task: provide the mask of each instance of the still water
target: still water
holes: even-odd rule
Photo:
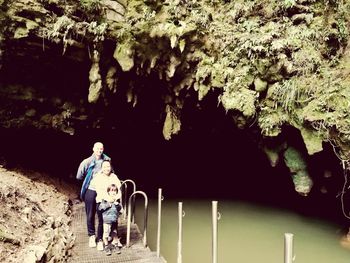
[[[251,263],[255,262],[272,263],[284,263],[284,233],[294,233],[294,254],[296,263],[350,263],[350,251],[340,246],[339,242],[341,233],[340,227],[334,224],[314,218],[306,217],[287,211],[240,202],[218,200],[218,210],[222,216],[218,223],[218,263]],[[183,236],[182,259],[184,263],[211,263],[211,237],[212,233],[211,218],[211,200],[165,200],[162,203],[161,254],[169,263],[177,263],[178,217],[178,201],[183,202],[183,209],[185,213],[183,220]],[[148,238],[148,244],[152,250],[156,252],[157,212],[157,200],[151,200],[149,205],[148,224],[147,234]],[[137,208],[136,213],[136,221],[142,232],[143,226],[143,212]],[[141,199],[137,204],[138,208],[143,206]]]

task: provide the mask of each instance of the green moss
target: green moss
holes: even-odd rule
[[[244,88],[238,89],[240,90],[233,91],[228,88],[225,92],[221,95],[220,100],[222,104],[226,110],[237,110],[241,112],[244,116],[248,117],[252,117],[255,113],[255,104],[257,97],[257,93],[254,91]]]
[[[306,163],[304,159],[299,151],[293,147],[290,147],[290,146],[285,150],[284,155],[284,159],[285,163],[292,173],[296,173],[300,171],[305,170],[307,167]]]
[[[166,140],[172,139],[171,138],[173,134],[177,134],[180,131],[181,127],[181,123],[180,119],[178,115],[178,110],[173,107],[169,105],[166,105],[166,110],[165,108],[166,116],[163,127],[163,135]]]
[[[295,187],[295,191],[304,196],[308,195],[311,190],[312,186],[313,186],[313,182],[309,176],[306,170],[301,170],[303,171],[299,171],[291,176]]]
[[[130,42],[125,42],[127,43],[117,44],[117,45],[114,52],[113,57],[117,60],[123,71],[128,71],[132,69],[134,65],[134,60],[133,56],[134,52],[133,50]]]
[[[316,131],[310,129],[304,128],[300,128],[301,134],[306,147],[307,148],[308,154],[312,155],[313,154],[322,151],[323,149],[322,143],[324,139],[321,134]]]
[[[29,29],[28,28],[18,27],[15,32],[14,34],[14,38],[16,39],[23,38],[27,37],[29,33]]]
[[[302,195],[307,195],[310,191],[312,187],[313,183],[313,182],[308,173],[307,168],[306,162],[301,154],[298,150],[293,147],[289,147],[285,150],[284,155],[284,159],[285,163],[289,169],[292,176],[292,178],[295,188],[296,192],[297,192]]]
[[[102,6],[101,0],[79,0],[79,1],[81,5],[86,11],[91,12],[96,12],[100,11],[103,5]]]

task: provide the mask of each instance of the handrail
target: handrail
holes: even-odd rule
[[[123,218],[125,221],[128,212],[126,208],[127,206],[127,183],[131,183],[133,187],[133,189],[132,193],[136,192],[136,185],[134,181],[130,179],[127,179],[122,181],[120,189],[122,189],[122,188],[124,184],[125,191],[123,192],[124,194],[124,199],[123,197],[123,193],[121,196],[121,203],[123,207],[124,211],[126,211],[127,212],[123,213]],[[135,211],[135,207],[133,207],[133,212]],[[134,222],[134,216],[133,218],[133,224]],[[133,201],[135,201],[134,198]]]
[[[138,194],[140,194],[144,196],[145,202],[144,209],[145,207],[144,216],[144,222],[143,239],[143,243],[144,247],[147,247],[147,230],[148,210],[148,198],[146,194],[142,191],[137,191],[130,195],[128,205],[128,211],[127,230],[127,236],[126,247],[130,247],[130,238],[131,220],[132,212],[131,210],[132,200],[134,204],[135,202],[135,201],[134,197]]]
[[[157,232],[157,256],[159,259],[160,255],[160,246],[161,228],[161,204],[164,199],[164,197],[162,195],[162,190],[160,187],[158,190],[158,215]]]

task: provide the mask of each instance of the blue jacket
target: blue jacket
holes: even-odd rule
[[[92,178],[94,174],[100,170],[102,166],[96,165],[96,160],[94,155],[91,156],[83,160],[79,166],[76,178],[79,180],[85,179],[84,180],[81,188],[80,197],[83,201],[84,199],[85,193],[88,188]],[[110,161],[112,159],[105,154],[102,154],[102,161],[106,160]]]
[[[121,205],[118,203],[110,203],[105,200],[104,200],[99,204],[98,208],[100,212],[101,211],[102,212],[103,222],[109,224],[117,222],[118,216],[119,216],[119,212],[121,209]]]

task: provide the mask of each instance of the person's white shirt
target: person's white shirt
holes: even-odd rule
[[[101,171],[95,175],[90,184],[93,184],[96,190],[96,195],[97,193],[96,199],[96,203],[100,203],[103,199],[108,201],[109,200],[109,196],[107,190],[108,187],[112,184],[116,185],[116,186],[118,190],[117,196],[117,200],[121,198],[121,183],[118,177],[113,172],[108,175],[105,174]]]

